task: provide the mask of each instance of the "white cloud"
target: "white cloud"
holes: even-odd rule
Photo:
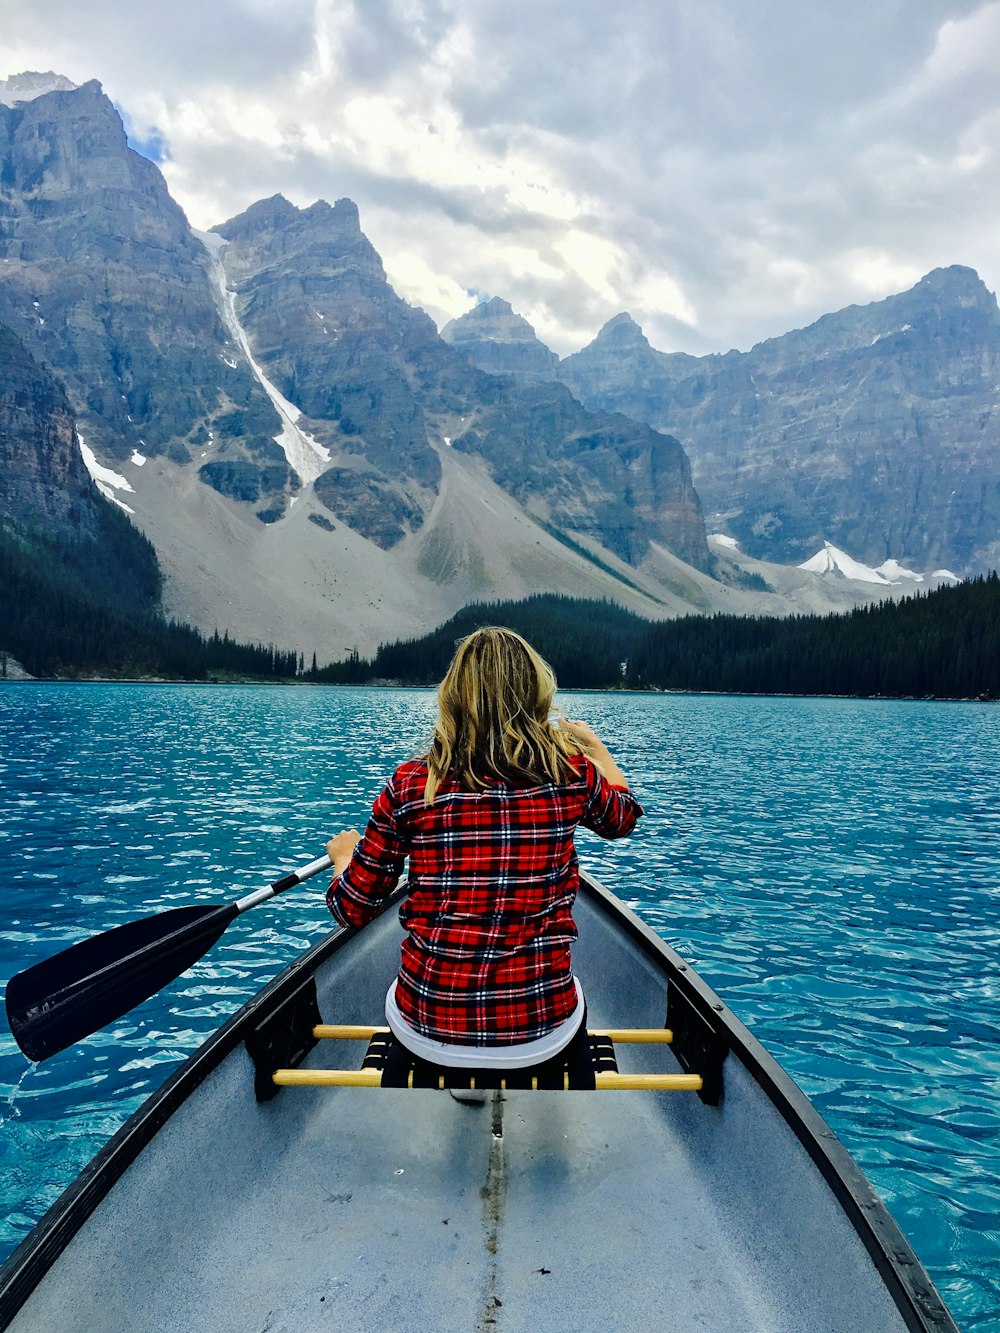
[[[958,262],[976,266],[991,287],[1000,281],[1000,176],[995,169],[1000,113],[1000,6],[998,0],[843,0],[836,8],[779,0],[741,7],[719,0],[538,1],[320,0],[294,7],[280,0],[180,0],[145,8],[140,25],[128,0],[3,0],[7,72],[53,68],[78,81],[98,77],[143,138],[158,132],[168,144],[167,183],[196,226],[207,227],[278,191],[299,205],[349,195],[402,294],[441,322],[468,307],[470,291],[505,296],[561,354],[574,350],[622,308],[632,311],[656,345],[698,351],[746,346],[845,304],[882,297],[938,265]]]
[[[460,316],[475,307],[476,299],[449,275],[435,272],[421,255],[404,251],[384,254],[382,258],[387,275],[395,290],[409,302],[437,315],[439,322]]]

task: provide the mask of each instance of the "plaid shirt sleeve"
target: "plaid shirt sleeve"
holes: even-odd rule
[[[342,925],[358,927],[363,926],[377,914],[395,887],[403,870],[407,849],[399,831],[396,814],[395,777],[387,784],[376,800],[368,824],[348,866],[342,874],[332,880],[326,895],[327,904],[334,918]]]
[[[592,762],[587,761],[588,797],[580,823],[608,840],[625,837],[634,829],[639,818],[644,812],[639,802],[628,788],[616,786],[608,781]]]

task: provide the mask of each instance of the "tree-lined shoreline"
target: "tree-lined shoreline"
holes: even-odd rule
[[[353,652],[325,666],[274,644],[243,644],[218,631],[209,635],[160,615],[158,572],[144,539],[123,530],[116,550],[82,563],[80,543],[0,527],[0,680],[8,656],[34,678],[210,681],[239,680],[281,683],[435,685],[443,674],[458,638],[485,624],[503,624],[525,635],[552,664],[561,688],[850,697],[1000,699],[1000,576],[995,572],[960,583],[831,615],[780,617],[716,614],[650,622],[610,601],[591,601],[543,593],[518,601],[471,604],[421,638],[382,643],[370,659]]]
[[[335,683],[370,683],[374,681],[429,685],[440,680],[457,638],[484,624],[502,623],[525,635],[553,665],[561,687],[775,695],[989,699],[1000,698],[1000,577],[996,572],[962,583],[829,616],[807,615],[788,617],[714,615],[650,622],[609,602],[591,602],[545,594],[514,603],[486,603],[468,607],[424,638],[382,645],[371,660],[356,656],[307,674],[310,679]]]

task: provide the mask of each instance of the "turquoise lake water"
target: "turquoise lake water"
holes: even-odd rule
[[[1000,708],[977,704],[565,693],[559,699],[568,715],[587,719],[605,736],[648,811],[633,839],[612,845],[582,834],[580,861],[694,964],[806,1091],[873,1181],[966,1331],[1000,1328]],[[435,710],[431,691],[27,683],[0,685],[0,975],[2,979],[80,938],[165,907],[230,901],[321,854],[327,834],[364,820],[371,801],[396,762],[425,743]],[[0,1035],[0,1258],[5,1257],[92,1154],[184,1057],[280,968],[330,929],[321,878],[239,919],[196,968],[111,1028],[38,1066],[28,1065],[5,1028]]]

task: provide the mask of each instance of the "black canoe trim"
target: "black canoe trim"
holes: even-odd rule
[[[618,899],[585,872],[581,872],[582,887],[620,921],[635,942],[667,969],[671,989],[676,990],[720,1035],[724,1033],[731,1055],[742,1063],[796,1135],[823,1176],[866,1247],[909,1329],[917,1333],[961,1333],[953,1318],[915,1252],[856,1161],[796,1083],[690,965]]]
[[[338,928],[295,960],[243,1006],[179,1066],[122,1125],[51,1206],[0,1269],[0,1330],[5,1329],[67,1245],[160,1128],[220,1063],[245,1040],[248,1034],[270,1013],[290,998],[317,969],[359,931],[351,928]],[[382,911],[389,910],[406,896],[406,889],[399,889],[388,899]]]
[[[823,1175],[865,1245],[911,1333],[961,1333],[915,1253],[856,1162],[789,1075],[688,964],[648,926],[588,874],[581,871],[581,885],[666,972],[671,986],[718,1032],[785,1119]],[[294,995],[322,963],[358,932],[340,928],[294,961],[193,1052],[123,1125],[72,1182],[0,1269],[0,1329],[5,1329],[68,1243],[154,1135],[202,1081],[272,1013]],[[388,899],[385,911],[404,899],[405,887]]]

